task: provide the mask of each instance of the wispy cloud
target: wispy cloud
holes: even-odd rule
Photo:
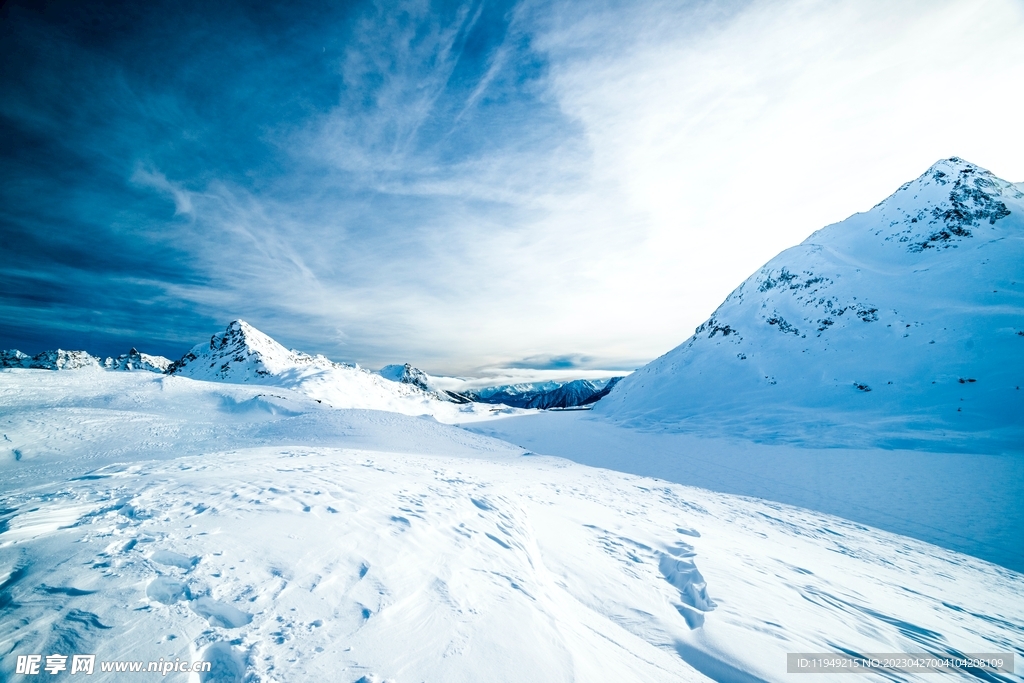
[[[166,194],[173,200],[175,207],[175,215],[183,215],[190,216],[194,214],[192,202],[191,193],[179,186],[169,181],[164,174],[138,166],[131,177],[131,181],[137,185],[154,189]]]

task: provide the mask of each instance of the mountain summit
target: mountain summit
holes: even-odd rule
[[[866,445],[1014,449],[1024,438],[1024,278],[1024,195],[1021,188],[955,156],[937,163],[870,210],[813,233],[806,241],[778,255],[734,290],[690,339],[622,381],[594,410],[616,420],[821,445]]]
[[[235,320],[228,325],[224,332],[212,335],[209,343],[202,343],[195,346],[179,360],[171,364],[166,372],[196,379],[242,383],[262,380],[294,370],[299,367],[327,369],[336,365],[321,355],[313,356],[296,351],[290,351],[270,337],[242,320]]]

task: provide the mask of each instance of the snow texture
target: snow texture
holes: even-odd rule
[[[0,371],[0,423],[12,453],[0,460],[4,502],[0,525],[1,677],[13,677],[14,653],[89,652],[104,660],[204,659],[214,666],[206,681],[662,681],[786,681],[787,651],[927,651],[939,654],[1004,651],[1024,652],[1024,576],[965,555],[816,512],[535,456],[511,445],[431,420],[375,411],[330,409],[296,390],[143,373]],[[989,681],[1021,681],[1017,674],[990,676]]]
[[[770,444],[662,430],[640,430],[609,422],[592,411],[539,413],[467,424],[466,429],[513,443],[530,452],[562,457],[585,464],[728,493],[767,499],[815,510],[918,539],[1024,572],[1024,546],[1021,542],[1024,514],[1019,492],[1024,491],[1024,459],[1015,455],[909,450],[814,448],[806,445]]]
[[[781,253],[740,285],[688,341],[624,379],[594,410],[614,421],[635,425],[823,446],[904,447],[981,452],[1021,452],[1024,438],[1024,197],[1019,188],[964,160],[952,158],[937,163],[869,211],[818,231],[799,245]]]

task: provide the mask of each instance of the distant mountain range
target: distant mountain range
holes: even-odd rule
[[[165,372],[171,364],[170,360],[163,357],[143,354],[133,348],[127,353],[114,358],[109,357],[103,360],[93,356],[84,351],[66,351],[62,349],[46,351],[31,357],[18,350],[10,350],[0,351],[0,368],[12,368],[62,370],[71,370],[91,367],[125,371],[138,370]]]
[[[588,406],[603,398],[622,377],[617,377],[595,380],[582,380],[548,381],[528,383],[504,384],[456,392],[440,388],[438,379],[407,363],[403,365],[389,365],[378,371],[382,376],[393,381],[412,384],[437,395],[443,400],[448,400],[458,403],[474,402],[533,409],[559,409]]]
[[[502,404],[518,407],[541,409],[564,408],[587,406],[596,402],[609,393],[621,377],[613,377],[605,380],[576,380],[561,382],[547,382],[532,384],[504,385],[466,393],[474,400],[485,403]]]
[[[0,367],[57,370],[92,368],[120,371],[148,371],[206,381],[261,384],[297,389],[323,403],[342,408],[372,408],[412,414],[453,415],[460,413],[490,414],[494,410],[483,405],[523,408],[560,408],[587,405],[599,399],[614,384],[607,381],[546,382],[541,385],[511,385],[465,394],[438,387],[434,378],[409,364],[386,366],[377,374],[350,364],[334,362],[321,355],[311,355],[288,349],[244,321],[235,320],[222,332],[195,346],[176,361],[141,353],[135,348],[120,356],[101,360],[83,351],[47,351],[31,357],[17,350],[0,352]]]
[[[742,283],[686,342],[627,377],[594,410],[612,420],[662,429],[689,430],[822,445],[862,445],[1018,450],[1024,441],[1024,222],[1024,186],[1012,184],[969,162],[954,157],[937,163],[869,211],[817,231],[801,244],[781,253]]]

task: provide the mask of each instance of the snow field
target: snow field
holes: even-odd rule
[[[466,429],[512,443],[528,451],[566,458],[584,464],[723,492],[773,500],[819,511],[972,555],[1020,572],[1024,570],[1024,545],[1021,541],[1024,513],[1019,494],[1024,490],[1024,460],[1016,454],[949,453],[923,451],[813,447],[807,445],[768,444],[696,434],[628,428],[610,423],[591,412],[543,413],[467,424]]]
[[[782,680],[787,651],[1020,651],[1024,612],[1021,576],[975,559],[808,511],[534,457],[487,460],[306,447],[247,449],[129,466],[110,465],[52,491],[25,492],[10,498],[10,529],[1,535],[3,588],[11,610],[0,635],[5,650],[95,652],[101,660],[209,657],[220,680],[240,681],[243,669],[256,680],[356,680],[371,674],[396,681],[547,680],[702,680],[696,669],[718,680]],[[61,526],[22,534],[21,515],[60,517]]]
[[[131,373],[13,371],[0,373],[0,423],[12,450],[1,462],[5,503],[0,521],[0,650],[3,675],[12,675],[13,653],[95,653],[100,660],[206,659],[214,665],[203,681],[589,681],[784,680],[787,651],[1024,652],[1024,576],[974,558],[808,510],[525,454],[521,448],[426,419],[368,411],[333,410],[286,389],[220,384]]]

